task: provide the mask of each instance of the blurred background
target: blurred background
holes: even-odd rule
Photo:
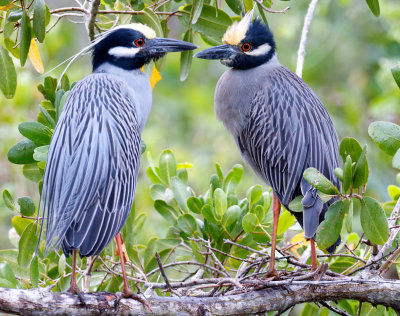
[[[367,128],[371,121],[386,120],[400,123],[400,93],[389,70],[400,61],[400,5],[398,0],[381,1],[381,15],[378,19],[371,13],[364,1],[339,0],[335,1],[322,1],[318,3],[308,36],[303,77],[324,103],[333,118],[340,138],[350,136],[357,138],[362,145],[367,144],[370,169],[369,193],[382,201],[388,200],[387,185],[395,183],[396,171],[391,168],[391,159],[376,147],[368,137]],[[154,236],[164,237],[169,224],[153,209],[153,203],[149,191],[150,181],[146,175],[148,153],[157,161],[160,153],[167,148],[173,151],[178,162],[190,162],[193,166],[189,171],[189,183],[199,195],[208,189],[209,178],[215,173],[215,162],[219,163],[224,170],[229,170],[235,163],[243,163],[235,144],[221,123],[216,120],[213,101],[215,87],[219,77],[226,69],[221,63],[194,59],[189,76],[183,83],[179,79],[179,53],[167,55],[161,78],[154,89],[153,108],[142,136],[148,148],[142,159],[141,170],[135,199],[137,212],[148,213],[147,238]],[[45,79],[39,75],[29,65],[23,69],[17,68],[18,86],[15,98],[9,101],[0,94],[0,190],[7,189],[16,197],[28,195],[33,197],[37,206],[38,198],[37,184],[24,178],[21,171],[22,166],[16,166],[7,161],[7,150],[22,138],[17,129],[19,122],[35,120],[42,97],[35,87]],[[276,40],[280,62],[295,72],[299,40],[308,2],[294,0],[289,2],[277,1],[273,8],[279,10],[290,4],[291,9],[284,14],[268,14],[267,18]],[[46,37],[45,44],[38,47],[47,72],[77,52],[88,43],[87,34],[84,26],[64,19]],[[10,248],[7,236],[11,223],[12,212],[8,210],[0,198],[0,249]],[[82,78],[91,72],[90,57],[85,56],[74,63],[67,72],[71,82]],[[261,182],[246,165],[243,179],[239,188],[240,196],[244,196],[248,187]],[[168,25],[171,29],[170,37],[177,37],[181,26],[176,18],[171,18]],[[74,5],[75,1],[48,2],[49,6]],[[60,67],[48,74],[58,78],[64,68]],[[207,46],[197,36],[194,42],[202,48]]]

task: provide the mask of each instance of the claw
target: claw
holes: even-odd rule
[[[85,308],[87,308],[87,305],[85,301],[83,293],[76,284],[71,284],[69,288],[66,292],[77,295],[82,305],[84,305]]]
[[[130,288],[124,288],[120,295],[118,297],[116,301],[115,306],[117,306],[122,298],[131,298],[139,302],[145,306],[154,314],[154,312],[146,301],[146,300],[141,297],[137,294],[133,292]]]

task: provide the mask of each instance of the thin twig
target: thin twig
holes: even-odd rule
[[[166,275],[162,264],[161,259],[157,251],[155,254],[155,255],[157,262],[158,263],[160,272],[167,286],[167,289],[170,291],[172,291],[171,285]]]
[[[298,57],[297,62],[296,73],[301,79],[303,69],[305,54],[305,50],[307,39],[309,29],[315,8],[318,2],[318,0],[311,0],[305,18],[301,36],[300,43],[298,51]]]
[[[323,301],[320,301],[319,303],[327,308],[332,311],[340,315],[347,316],[352,316],[346,312],[331,305]]]
[[[99,9],[101,2],[101,0],[93,0],[90,11],[90,18],[89,18],[87,26],[89,38],[90,38],[90,41],[93,41],[95,38],[95,26],[97,14],[99,13]]]
[[[255,0],[258,5],[260,5],[261,8],[265,11],[271,13],[284,13],[290,9],[290,7],[289,6],[281,10],[273,10],[264,6],[263,1],[259,0]]]

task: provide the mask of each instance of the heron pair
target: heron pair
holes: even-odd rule
[[[72,277],[69,291],[78,295],[83,300],[75,278],[76,255],[78,251],[81,257],[98,255],[114,237],[120,254],[124,285],[122,296],[141,300],[128,286],[121,244],[122,240],[120,233],[132,207],[140,162],[141,148],[141,133],[151,109],[152,93],[148,77],[141,70],[142,66],[171,52],[190,50],[197,48],[194,44],[172,39],[156,38],[154,30],[142,24],[132,24],[118,27],[100,38],[93,47],[92,55],[93,73],[76,84],[67,99],[51,140],[43,182],[41,202],[46,229],[45,251],[61,246],[66,257],[73,255]],[[299,195],[303,195],[303,213],[293,213],[304,228],[306,237],[312,240],[330,202],[323,204],[316,189],[302,178],[303,171],[309,167],[316,167],[337,186],[338,182],[332,171],[338,166],[338,141],[333,124],[324,106],[307,84],[289,70],[280,65],[276,54],[273,36],[267,26],[249,14],[228,28],[223,38],[224,45],[210,48],[196,54],[195,58],[218,59],[231,69],[224,73],[218,82],[215,94],[215,108],[217,116],[225,125],[234,138],[244,160],[274,190],[273,213],[273,236],[269,274],[275,274],[274,258],[280,203],[289,209],[289,203]],[[313,246],[313,270],[317,264]]]

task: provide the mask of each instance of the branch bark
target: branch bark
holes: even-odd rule
[[[117,295],[103,292],[85,294],[86,308],[81,305],[77,297],[68,293],[54,293],[47,289],[24,290],[0,288],[0,312],[15,313],[26,315],[97,315],[101,314],[118,315],[162,315],[169,314],[192,315],[230,315],[253,314],[271,311],[283,311],[297,304],[308,302],[321,302],[344,299],[352,299],[390,307],[400,312],[400,282],[381,279],[375,282],[358,279],[348,279],[350,280],[326,281],[298,281],[291,285],[270,287],[262,290],[233,295],[213,297],[153,297],[146,299],[154,312],[154,314],[134,300],[124,299],[115,307]]]

